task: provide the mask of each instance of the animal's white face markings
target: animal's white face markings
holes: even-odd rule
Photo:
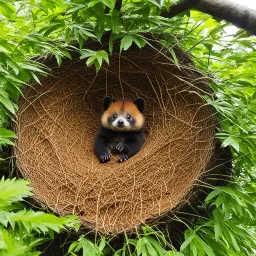
[[[113,121],[112,126],[116,127],[115,128],[115,129],[120,130],[129,130],[131,126],[131,125],[126,119],[124,116],[120,116],[115,120]]]

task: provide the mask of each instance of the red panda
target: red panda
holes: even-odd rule
[[[133,156],[139,151],[142,146],[144,142],[144,135],[143,131],[144,121],[144,115],[143,115],[145,104],[144,99],[140,98],[133,101],[129,100],[117,100],[108,96],[103,99],[103,104],[104,112],[101,118],[101,124],[100,128],[95,137],[94,144],[94,150],[96,155],[102,163],[108,162],[110,159],[110,153],[115,152],[119,153],[119,162],[122,162]]]

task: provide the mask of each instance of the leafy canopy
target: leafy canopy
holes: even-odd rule
[[[179,64],[172,47],[176,44],[191,55],[197,67],[212,77],[211,86],[216,93],[217,99],[205,98],[207,104],[211,104],[217,111],[217,117],[222,127],[216,135],[223,143],[223,146],[231,146],[235,171],[234,180],[229,186],[216,188],[209,194],[204,205],[208,213],[207,219],[202,218],[194,225],[190,225],[184,235],[184,240],[181,244],[180,252],[176,252],[169,243],[162,242],[168,238],[159,239],[158,232],[145,231],[133,240],[127,238],[122,248],[114,254],[119,255],[253,255],[255,246],[256,204],[255,190],[256,130],[256,92],[255,38],[240,30],[230,36],[226,32],[230,25],[224,22],[217,21],[208,15],[194,11],[187,12],[169,19],[160,16],[162,10],[167,10],[178,1],[156,0],[123,0],[122,9],[115,9],[115,0],[72,0],[68,1],[60,0],[9,0],[0,1],[0,124],[0,145],[13,144],[14,133],[6,129],[18,108],[16,102],[21,92],[21,87],[26,85],[32,79],[40,84],[40,75],[47,75],[48,68],[36,60],[36,56],[54,55],[60,66],[63,58],[71,58],[69,50],[79,51],[87,66],[94,65],[98,72],[103,62],[109,63],[109,56],[113,50],[113,41],[120,40],[120,51],[128,50],[133,43],[140,47],[150,43],[144,35],[149,34],[161,37],[161,42],[170,50],[174,63]],[[58,221],[51,216],[19,209],[15,202],[31,193],[25,188],[22,193],[22,183],[15,183],[18,192],[8,191],[8,186],[14,186],[10,179],[7,186],[3,189],[0,204],[2,217],[1,222],[0,245],[3,250],[17,247],[21,240],[15,239],[17,227],[22,227],[23,233],[59,231],[63,224],[64,219]],[[71,246],[69,253],[73,255],[82,249],[85,255],[102,255],[108,246],[103,238],[98,244],[83,237]],[[102,36],[109,32],[109,51],[95,51],[83,48],[84,42],[90,40],[101,41]],[[37,239],[29,243],[22,240],[24,249],[29,248],[29,244],[37,244]],[[73,41],[78,42],[78,47],[74,46]],[[9,210],[15,205],[15,211]],[[47,220],[43,225],[43,218]],[[10,246],[8,240],[12,241]],[[10,197],[6,196],[10,192]]]

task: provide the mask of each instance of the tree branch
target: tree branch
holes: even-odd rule
[[[120,11],[120,10],[122,6],[122,0],[117,0],[115,4],[115,9],[114,7],[115,10]]]
[[[256,35],[256,11],[252,9],[250,9],[245,6],[240,5],[232,2],[228,0],[222,1],[224,0],[200,0],[199,4],[196,8],[200,11],[207,13],[211,15],[227,21],[230,22],[238,27],[242,28],[246,30],[255,35]]]
[[[230,22],[240,28],[242,28],[248,31],[254,35],[256,35],[256,11],[248,8],[244,6],[234,3],[228,0],[222,1],[224,0],[185,0],[181,3],[173,6],[168,13],[164,11],[161,15],[164,17],[171,18],[178,14],[190,9],[194,8],[200,11],[211,15],[220,19],[226,20],[226,21]]]
[[[161,16],[168,18],[171,18],[183,12],[195,7],[198,4],[200,0],[184,0],[184,1],[171,7],[169,11],[170,12],[164,11],[161,14]]]

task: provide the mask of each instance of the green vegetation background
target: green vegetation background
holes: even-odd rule
[[[200,217],[196,224],[187,226],[179,251],[175,250],[166,236],[150,227],[144,227],[142,234],[138,234],[137,239],[131,239],[125,236],[122,248],[116,251],[108,245],[108,241],[103,237],[96,241],[91,241],[83,235],[71,244],[67,255],[75,255],[79,253],[92,256],[97,255],[178,255],[208,256],[221,255],[255,255],[256,241],[255,229],[256,221],[256,181],[255,177],[256,127],[256,39],[241,29],[231,35],[225,32],[230,25],[223,21],[217,21],[208,15],[194,11],[190,11],[170,19],[160,17],[161,10],[168,10],[177,0],[124,0],[120,11],[114,9],[115,0],[0,0],[0,144],[2,151],[6,145],[14,145],[15,134],[7,129],[11,120],[15,120],[15,113],[18,109],[17,100],[21,93],[21,87],[26,86],[31,79],[40,84],[39,75],[47,75],[48,68],[35,60],[37,56],[54,55],[59,66],[64,58],[71,58],[69,51],[79,51],[87,66],[94,65],[97,73],[104,61],[109,62],[113,41],[120,40],[120,51],[125,51],[134,43],[141,47],[148,43],[143,34],[148,33],[162,37],[161,43],[168,47],[176,65],[179,65],[173,49],[173,45],[178,45],[192,56],[194,62],[198,68],[214,77],[211,86],[218,97],[214,100],[206,98],[207,103],[215,107],[222,129],[216,135],[223,142],[223,147],[230,146],[233,152],[235,176],[229,186],[217,187],[209,194],[203,205],[208,214],[208,218]],[[35,248],[40,244],[54,237],[54,233],[69,228],[79,229],[79,223],[74,216],[59,218],[47,213],[26,209],[22,201],[31,194],[28,181],[2,178],[0,182],[0,255],[41,255]],[[85,40],[92,39],[99,42],[105,32],[110,33],[109,50],[96,52],[89,49],[81,49]],[[80,47],[76,48],[68,43],[74,40],[78,42]]]

